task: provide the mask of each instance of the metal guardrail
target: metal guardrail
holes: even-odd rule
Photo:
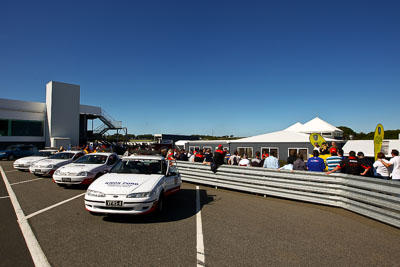
[[[224,165],[219,167],[217,173],[210,172],[210,166],[197,163],[178,161],[179,170],[184,181],[260,194],[304,201],[338,207],[357,213],[400,228],[400,182],[366,177],[343,174],[332,174],[328,176],[324,173],[309,172],[303,171],[283,171],[261,168]]]

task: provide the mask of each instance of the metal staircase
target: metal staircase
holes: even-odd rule
[[[106,111],[102,109],[102,113],[100,117],[98,118],[104,123],[92,131],[94,132],[93,133],[97,135],[103,135],[109,130],[119,130],[124,129],[122,126],[122,121],[118,121],[112,118]]]

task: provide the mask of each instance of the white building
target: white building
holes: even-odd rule
[[[93,129],[93,133],[103,134],[109,129],[122,129],[121,122],[115,121],[99,107],[80,104],[80,86],[76,85],[52,81],[46,84],[46,103],[33,102],[7,99],[0,99],[0,146],[3,147],[10,144],[23,143],[35,144],[39,147],[48,146],[57,147],[70,145],[75,146],[86,143],[92,132],[92,131],[87,132],[88,120],[100,119],[104,123],[99,129]]]

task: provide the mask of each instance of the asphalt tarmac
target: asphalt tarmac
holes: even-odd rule
[[[341,209],[306,203],[249,194],[200,186],[201,214],[206,266],[319,266],[323,265],[336,266],[362,266],[371,265],[398,266],[400,261],[400,230],[384,224]],[[87,189],[80,187],[62,188],[53,183],[51,178],[38,178],[28,172],[13,171],[12,162],[0,161],[9,181],[26,216],[33,215],[28,221],[51,266],[197,266],[196,199],[196,184],[184,183],[180,192],[167,198],[164,213],[142,216],[93,216],[84,209],[83,194]],[[0,203],[1,232],[0,243],[0,266],[34,266],[18,224],[15,214],[9,198],[1,198]],[[8,195],[1,180],[0,187],[0,197]],[[58,206],[52,206],[66,200],[70,200]]]

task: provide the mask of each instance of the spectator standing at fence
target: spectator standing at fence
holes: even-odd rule
[[[340,165],[340,163],[342,160],[343,159],[339,156],[338,155],[336,151],[332,150],[331,155],[331,156],[326,159],[326,164],[328,168],[328,171],[332,171],[336,166]]]
[[[255,154],[256,156],[256,157],[252,159],[250,165],[253,167],[261,167],[261,163],[260,154],[262,154],[258,151],[257,150]]]
[[[358,152],[357,154],[359,163],[360,165],[360,175],[369,177],[373,177],[372,165],[369,159],[365,158],[365,157],[363,152]]]
[[[343,174],[344,173],[355,175],[360,175],[360,164],[357,158],[356,159],[356,155],[355,151],[350,151],[349,153],[349,157],[341,161],[340,165],[336,166],[332,171],[329,171],[325,174],[330,174],[337,171],[338,170],[342,170]]]
[[[211,150],[212,149],[208,148],[205,153],[204,155],[204,159],[203,164],[208,165],[210,165],[213,160],[213,156],[212,155]]]
[[[197,153],[197,151],[194,151],[192,155],[190,156],[189,160],[190,162],[194,162],[195,156]]]
[[[233,155],[232,154],[229,160],[228,159],[228,164],[231,165],[238,165],[238,164],[240,160],[240,158],[238,154],[238,151],[236,150]]]
[[[336,152],[337,154],[338,148],[335,142],[333,141],[331,144],[331,146],[329,150],[330,152],[331,155],[333,153],[331,152]]]
[[[297,157],[296,156],[296,152],[295,150],[291,150],[289,153],[289,157],[287,158],[287,162],[288,164],[292,164],[296,161]]]
[[[294,161],[293,166],[293,170],[299,170],[306,171],[307,169],[306,163],[305,163],[303,155],[300,153],[297,154],[297,159]]]
[[[247,156],[248,155],[244,153],[240,161],[239,162],[239,166],[250,166],[250,162]]]
[[[319,157],[319,152],[316,150],[314,150],[313,153],[313,157],[309,158],[307,162],[307,167],[308,171],[319,172],[323,172],[325,168],[325,164],[323,159]]]
[[[167,155],[167,160],[175,160],[174,151],[171,149],[169,149]]]
[[[188,161],[188,157],[184,149],[181,149],[180,153],[177,159],[181,161]]]
[[[197,153],[196,155],[195,153],[194,162],[202,163],[204,160],[204,156],[201,150],[197,152]]]
[[[226,152],[222,150],[222,145],[219,145],[217,149],[218,150],[215,150],[214,154],[213,159],[216,165],[219,166],[224,164],[225,153]]]
[[[315,141],[313,151],[317,150],[319,152],[320,151],[320,147],[318,143],[316,142]]]
[[[226,147],[224,150],[225,154],[224,161],[225,164],[228,164],[229,159],[231,155],[229,151],[229,149],[228,151]]]
[[[325,155],[329,154],[329,149],[327,143],[323,142],[325,143],[322,143],[322,145],[319,152],[320,152],[320,155]]]
[[[276,157],[276,153],[275,151],[271,151],[269,157],[268,157],[265,159],[263,167],[265,168],[278,169],[279,169],[279,162],[277,158]]]
[[[391,152],[392,157],[389,162],[390,163],[387,163],[382,160],[381,161],[384,166],[388,168],[391,167],[393,168],[391,176],[392,180],[395,180],[400,181],[400,162],[399,151],[394,149]]]
[[[374,171],[374,176],[380,178],[387,180],[391,179],[390,178],[390,171],[391,167],[386,167],[382,162],[382,161],[386,163],[387,164],[391,163],[385,159],[385,156],[383,152],[379,152],[377,155],[377,159],[374,163],[373,165]]]

